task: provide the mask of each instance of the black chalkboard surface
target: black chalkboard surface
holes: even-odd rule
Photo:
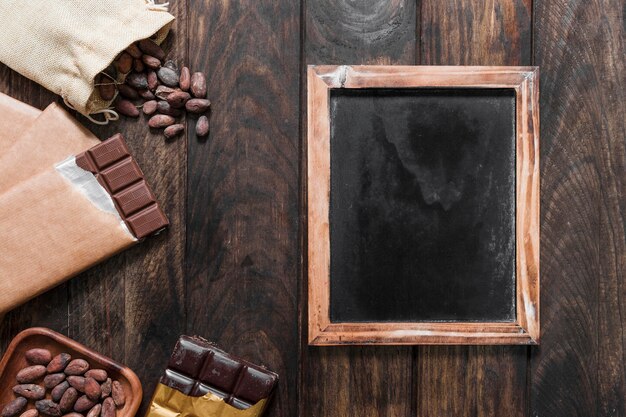
[[[413,322],[426,321],[515,322],[515,93],[513,89],[450,88],[378,89],[332,89],[330,96],[330,282],[330,322]]]

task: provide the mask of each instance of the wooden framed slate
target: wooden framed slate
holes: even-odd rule
[[[308,340],[311,345],[368,344],[539,344],[539,144],[538,69],[534,67],[360,66],[309,66],[308,71],[307,181],[308,309]]]

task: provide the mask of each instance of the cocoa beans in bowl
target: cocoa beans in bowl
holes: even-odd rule
[[[132,370],[68,338],[49,329],[41,328],[31,328],[20,333],[13,339],[0,363],[0,417],[43,417],[47,416],[58,417],[68,414],[96,417],[106,398],[111,398],[108,408],[111,417],[134,417],[141,403],[142,393],[140,382]]]

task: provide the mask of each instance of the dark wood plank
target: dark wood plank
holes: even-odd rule
[[[536,1],[534,34],[536,63],[541,66],[542,148],[542,312],[543,332],[542,345],[531,356],[531,415],[570,416],[626,416],[625,327],[625,264],[626,259],[624,225],[625,190],[624,185],[625,136],[624,119],[624,50],[623,3],[616,1],[556,1]]]
[[[229,1],[220,2],[195,0],[190,2],[189,16],[194,16],[189,28],[189,47],[192,69],[207,72],[209,96],[212,101],[211,132],[208,140],[197,140],[192,133],[189,138],[189,190],[187,204],[187,331],[211,339],[226,349],[278,372],[281,378],[277,397],[271,406],[270,415],[290,417],[296,415],[298,346],[297,309],[297,277],[300,252],[298,246],[299,52],[300,9],[297,0],[263,0],[252,3]]]
[[[417,415],[476,416],[489,416],[496,415],[519,416],[526,415],[526,385],[527,347],[451,346],[426,346],[418,348],[418,363],[417,386],[419,402]],[[502,2],[467,0],[444,2],[433,0],[424,0],[422,5],[421,24],[421,64],[443,65],[529,65],[531,53],[531,0],[507,0]]]
[[[406,416],[410,414],[415,401],[412,382],[413,360],[413,347],[336,347],[324,348],[307,346],[306,338],[303,338],[301,355],[300,416],[341,416],[345,415],[372,416]],[[305,64],[415,64],[416,8],[415,2],[402,0],[389,2],[370,0],[357,2],[322,0],[307,0],[305,4]],[[306,274],[302,273],[301,288],[301,319],[302,333],[306,336]],[[302,118],[306,124],[306,112],[303,105]]]

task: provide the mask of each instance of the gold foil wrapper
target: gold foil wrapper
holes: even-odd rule
[[[265,408],[266,402],[266,398],[260,401],[248,409],[240,410],[228,404],[222,399],[211,393],[201,397],[194,397],[186,395],[179,391],[159,383],[156,389],[146,417],[256,417],[261,416]]]

